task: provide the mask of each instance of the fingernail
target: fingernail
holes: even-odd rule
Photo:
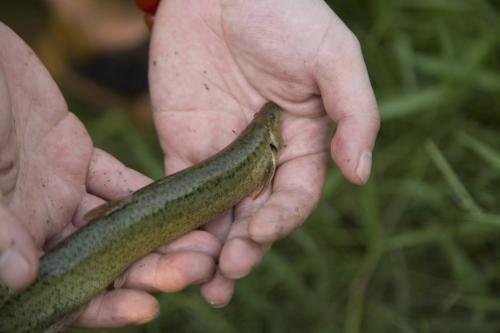
[[[137,321],[136,324],[139,325],[143,325],[148,323],[155,319],[157,317],[158,313],[156,314],[152,317],[147,317]]]
[[[370,174],[372,162],[372,154],[371,150],[365,150],[360,156],[357,167],[356,171],[356,175],[358,176],[362,183],[366,183],[368,180]]]
[[[209,303],[213,308],[218,309],[225,307],[228,303],[217,304],[217,303],[213,301],[209,301]]]
[[[155,319],[160,314],[160,310],[158,302],[155,302],[155,308],[153,312],[148,315],[144,316],[145,317],[141,319],[136,321],[136,324],[139,325],[147,324],[148,323]]]
[[[9,286],[15,289],[19,286],[19,281],[26,281],[25,276],[30,273],[30,266],[26,258],[17,251],[11,248],[10,248],[0,255],[0,281]]]
[[[153,315],[155,316],[147,317],[137,321],[136,324],[139,325],[143,325],[148,323],[155,319],[159,314],[159,310],[158,312]]]
[[[203,278],[199,280],[193,282],[193,284],[203,284],[208,282],[213,278],[209,277],[211,278]]]
[[[244,277],[249,274],[250,270],[254,267],[250,267],[249,270],[246,270],[242,272],[236,273],[238,272],[229,273],[225,273],[224,276],[225,277],[229,279],[234,280],[240,279]]]

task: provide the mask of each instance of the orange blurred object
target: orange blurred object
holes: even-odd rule
[[[160,0],[135,0],[136,3],[139,8],[146,13],[151,15],[155,15]]]
[[[137,10],[134,3],[121,0],[108,1],[90,0],[46,0],[45,2],[50,5],[60,26],[56,36],[60,39],[65,35],[67,36],[66,41],[73,50],[78,49],[78,56],[85,56],[82,52],[88,53],[99,52],[116,52],[120,50],[127,50],[133,45],[141,43],[148,38],[148,32],[144,25],[141,12]],[[55,50],[57,53],[61,50]]]
[[[144,16],[144,20],[146,25],[151,32],[153,25],[154,21],[154,17],[152,15],[145,13]]]
[[[46,29],[40,29],[40,33],[33,45],[38,55],[67,95],[83,103],[90,109],[105,110],[117,108],[127,110],[140,126],[151,123],[147,78],[149,33],[144,22],[144,12],[138,9],[134,1],[112,0],[46,0],[42,2],[52,11]]]

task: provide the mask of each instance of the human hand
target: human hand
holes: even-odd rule
[[[214,306],[219,307],[228,303],[233,293],[233,280],[244,276],[256,265],[272,242],[284,236],[301,224],[318,202],[325,177],[328,145],[332,157],[346,178],[356,184],[364,184],[369,177],[371,166],[371,153],[379,126],[379,118],[376,103],[357,39],[322,0],[284,0],[264,1],[210,0],[196,1],[170,0],[161,2],[156,14],[151,43],[149,71],[153,112],[162,147],[166,154],[165,165],[169,174],[202,160],[223,148],[246,126],[260,106],[270,99],[283,108],[282,121],[283,146],[280,153],[279,164],[272,186],[254,201],[248,198],[223,216],[207,225],[205,229],[216,235],[223,245],[219,259],[218,270],[214,278],[202,286],[202,295]],[[328,143],[331,120],[338,125],[333,140]]]
[[[0,22],[0,283],[15,289],[23,288],[35,279],[40,255],[85,223],[83,216],[91,209],[107,200],[120,198],[149,183],[150,179],[126,167],[106,153],[94,147],[88,134],[79,120],[67,110],[67,106],[59,90],[33,52],[8,28]],[[123,288],[100,293],[82,312],[74,323],[86,327],[115,327],[133,323],[141,323],[152,319],[158,312],[158,302],[146,291],[159,290],[175,291],[191,283],[211,277],[215,267],[214,258],[219,251],[219,245],[208,233],[200,231],[160,249],[138,261],[125,275]]]

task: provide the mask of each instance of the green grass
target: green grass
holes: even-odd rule
[[[374,157],[374,173],[368,185],[363,188],[348,184],[332,164],[320,204],[304,226],[274,246],[259,266],[246,278],[238,282],[233,302],[223,310],[212,309],[202,301],[196,287],[180,293],[160,295],[161,316],[148,325],[123,329],[116,332],[394,332],[498,332],[500,328],[500,36],[499,2],[478,0],[374,1],[335,1],[335,9],[360,39],[380,108],[383,123]],[[85,119],[95,142],[129,164],[154,177],[161,176],[161,156],[152,131],[137,130],[123,112],[115,111],[101,116],[93,114]]]

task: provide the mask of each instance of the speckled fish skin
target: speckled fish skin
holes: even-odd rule
[[[160,246],[198,227],[233,206],[246,196],[258,190],[272,179],[277,160],[277,153],[280,143],[280,115],[279,106],[268,102],[255,116],[253,120],[234,142],[217,154],[201,163],[150,184],[112,206],[41,259],[41,267],[38,280],[30,287],[10,297],[0,309],[0,333],[54,332],[53,325],[86,304],[98,293],[106,288],[135,261]]]

